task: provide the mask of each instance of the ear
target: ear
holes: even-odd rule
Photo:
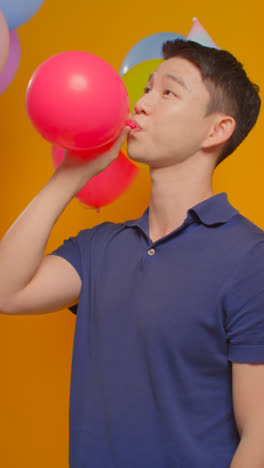
[[[236,127],[236,123],[235,119],[231,116],[224,114],[217,114],[213,121],[211,126],[207,137],[204,141],[202,145],[202,149],[209,149],[217,145],[225,143],[229,139],[233,133]]]

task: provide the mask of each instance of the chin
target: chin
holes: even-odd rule
[[[145,158],[139,156],[133,155],[131,155],[127,153],[128,156],[131,161],[139,163],[148,164],[148,163]]]
[[[127,147],[127,154],[129,158],[133,161],[147,164],[146,158],[141,154],[137,154],[135,151],[129,150]]]

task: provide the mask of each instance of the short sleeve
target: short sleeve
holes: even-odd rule
[[[264,363],[264,240],[254,245],[242,260],[236,269],[229,282],[229,286],[224,298],[224,305],[226,317],[225,329],[228,346],[228,360],[237,362],[252,363]]]
[[[80,237],[80,233],[75,237],[71,237],[64,240],[63,244],[53,251],[47,255],[57,255],[62,257],[66,259],[70,263],[71,263],[78,273],[81,279],[82,279],[81,256]],[[69,310],[75,314],[77,314],[78,303],[68,308]]]

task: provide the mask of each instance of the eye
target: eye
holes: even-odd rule
[[[144,93],[146,93],[147,90],[151,90],[150,89],[149,87],[145,87],[144,89]]]
[[[149,87],[145,87],[144,89],[144,93],[147,94],[149,94],[146,92],[151,90],[151,88]],[[172,94],[173,95],[175,95],[173,92],[168,89],[164,89],[166,90],[163,92],[167,93],[168,92]]]
[[[171,91],[167,89],[166,88],[165,93],[168,92],[174,95],[175,94]]]

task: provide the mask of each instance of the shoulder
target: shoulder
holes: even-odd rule
[[[258,263],[264,265],[264,230],[252,221],[243,215],[239,214],[237,217],[237,243],[238,249],[241,248],[241,258],[243,255],[246,261],[246,257],[250,263]]]
[[[249,234],[263,236],[264,239],[264,231],[263,229],[248,218],[240,213],[237,216],[241,228],[248,232]]]
[[[90,243],[94,242],[99,243],[97,242],[103,241],[109,238],[125,228],[126,226],[122,223],[116,223],[108,221],[105,221],[90,228],[84,229],[79,232],[78,236],[80,244],[85,243],[86,245],[88,241]]]
[[[264,239],[264,230],[248,218],[240,213],[238,213],[227,223],[227,227],[226,234],[236,245],[238,249],[240,249],[242,254],[247,252],[253,247],[257,244],[261,243]]]
[[[232,251],[229,256],[233,259],[232,264],[232,268],[226,279],[223,290],[232,292],[232,290],[236,292],[236,299],[237,299],[248,294],[258,294],[259,290],[263,290],[264,278],[264,232],[261,228],[244,216],[240,214],[235,216],[236,220],[234,218],[234,234],[232,244]]]

